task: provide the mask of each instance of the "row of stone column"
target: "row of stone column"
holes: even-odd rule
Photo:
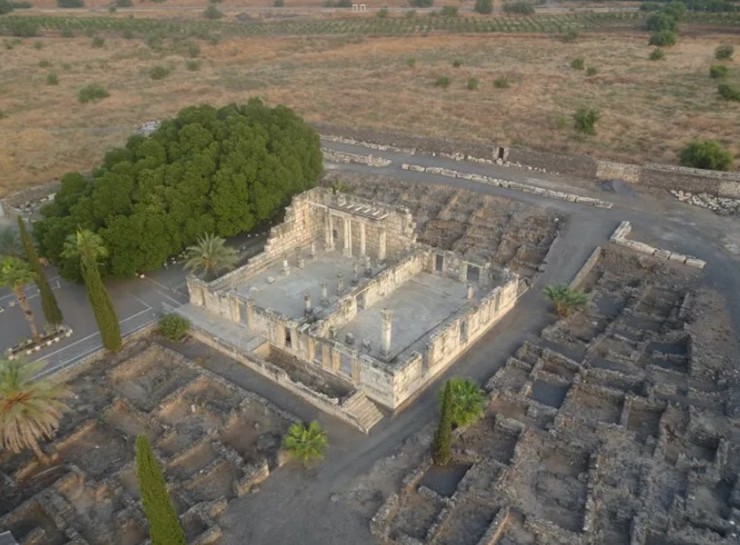
[[[343,238],[343,252],[346,257],[353,257],[353,249],[352,226],[353,220],[359,224],[360,241],[359,255],[363,256],[367,255],[367,223],[362,221],[327,213],[326,236],[326,242],[327,248],[331,250],[335,249],[334,230],[334,219],[342,220]],[[386,229],[380,227],[377,255],[378,261],[385,261],[387,252],[387,240]]]

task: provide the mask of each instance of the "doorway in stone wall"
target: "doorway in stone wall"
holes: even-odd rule
[[[439,272],[440,274],[443,270],[444,264],[444,256],[439,254],[438,253],[435,257],[435,272]]]
[[[480,277],[480,268],[476,266],[472,265],[468,265],[467,269],[466,278],[467,282],[478,284]]]

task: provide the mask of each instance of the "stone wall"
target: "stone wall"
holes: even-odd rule
[[[638,183],[669,190],[681,190],[696,193],[705,193],[725,197],[740,197],[740,173],[734,172],[721,172],[666,165],[652,164],[647,164],[642,167]]]
[[[572,156],[521,148],[512,148],[508,150],[508,162],[517,163],[530,167],[560,174],[565,175],[575,176],[583,178],[592,178],[596,177],[597,169],[597,162],[590,157],[584,156]]]

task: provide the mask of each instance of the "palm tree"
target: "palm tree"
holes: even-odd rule
[[[477,384],[471,380],[458,377],[447,380],[450,387],[452,399],[452,407],[451,412],[452,424],[457,427],[465,427],[473,423],[479,419],[484,415],[486,402],[486,396],[484,390]],[[443,403],[444,389],[440,391],[440,403]]]
[[[0,360],[0,447],[19,453],[23,448],[30,448],[41,464],[49,460],[38,445],[39,441],[44,438],[50,439],[58,427],[62,413],[69,409],[62,400],[73,395],[65,386],[47,379],[32,379],[44,365],[41,361],[31,364],[16,360]]]
[[[583,309],[588,301],[586,294],[580,290],[571,288],[566,285],[556,284],[551,284],[544,288],[543,292],[553,303],[556,314],[561,317],[568,317],[572,312]]]
[[[213,234],[207,234],[198,238],[196,244],[189,246],[186,250],[187,253],[186,258],[185,269],[191,271],[202,271],[206,278],[212,278],[220,271],[233,267],[237,261],[237,252],[232,248],[225,245],[225,240]]]
[[[113,351],[120,349],[122,342],[118,318],[110,296],[102,280],[98,267],[98,259],[107,255],[107,251],[100,236],[91,231],[78,228],[75,234],[71,234],[66,239],[62,256],[66,258],[79,259],[88,297],[99,329],[103,346],[107,349]]]
[[[0,256],[12,256],[21,257],[22,249],[18,233],[12,226],[9,225],[5,226],[0,226]]]
[[[318,422],[314,421],[307,426],[301,423],[296,423],[292,424],[283,440],[283,446],[290,454],[294,458],[301,461],[306,467],[311,460],[322,459],[326,448],[328,444],[328,438],[326,432],[322,430]]]
[[[25,286],[35,281],[35,276],[33,271],[29,264],[20,258],[13,256],[5,256],[0,264],[0,284],[8,287],[12,289],[28,323],[35,341],[38,342],[41,337],[31,308],[28,302],[25,290]]]

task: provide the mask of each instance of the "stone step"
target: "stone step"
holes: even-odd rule
[[[342,406],[343,410],[354,417],[357,420],[361,427],[368,431],[383,418],[383,414],[372,401],[367,398],[363,392],[355,392]]]

